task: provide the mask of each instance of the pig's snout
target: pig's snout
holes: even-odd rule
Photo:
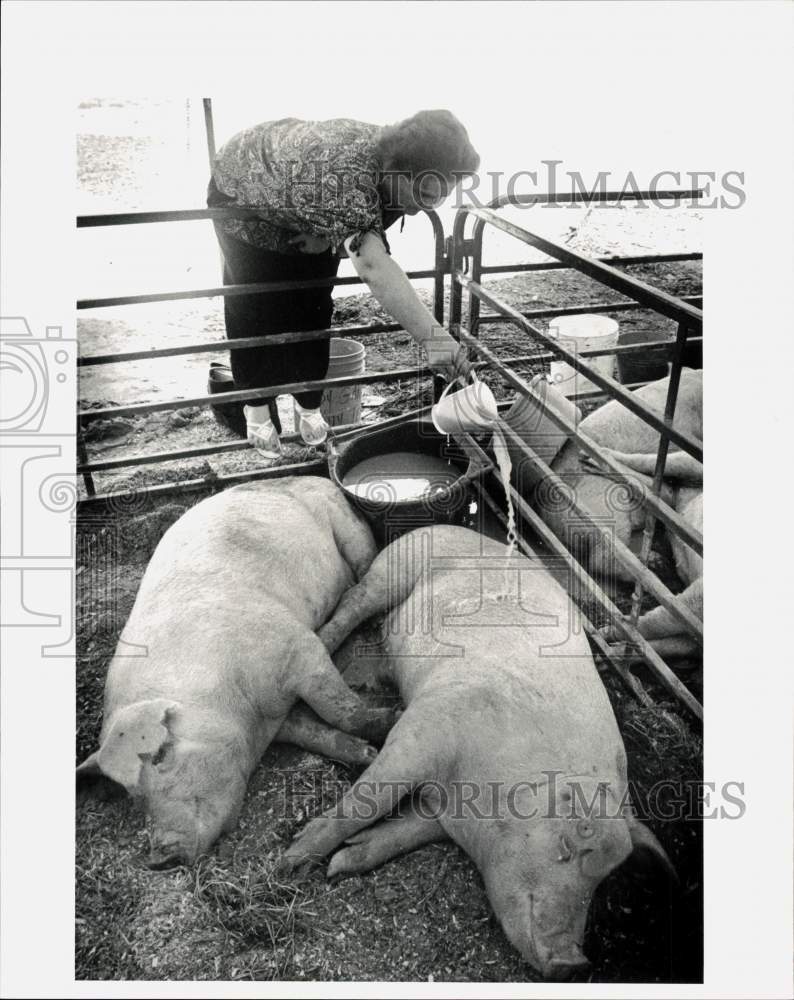
[[[588,971],[590,967],[590,963],[578,945],[572,943],[565,951],[551,952],[544,956],[538,955],[538,966],[544,978],[553,981],[567,981]]]
[[[152,870],[163,870],[173,868],[183,864],[191,864],[195,859],[198,852],[196,843],[187,844],[184,838],[177,835],[152,838],[150,852],[146,862],[147,866]]]
[[[590,893],[578,886],[550,885],[536,888],[535,893],[517,883],[511,865],[486,874],[486,884],[493,907],[508,938],[525,960],[546,979],[553,981],[566,981],[588,971],[589,963],[582,950]]]
[[[529,942],[531,954],[530,960],[547,980],[566,981],[587,971],[591,965],[581,948],[589,899],[578,894],[555,894],[550,898],[530,896]]]
[[[148,868],[154,871],[170,869],[186,863],[187,859],[185,852],[181,849],[177,850],[165,849],[153,849],[150,853],[146,863]]]

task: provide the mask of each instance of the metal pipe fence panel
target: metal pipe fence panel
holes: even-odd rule
[[[616,269],[620,265],[699,260],[703,255],[693,253],[588,257],[501,218],[495,210],[506,205],[635,201],[649,198],[696,199],[701,193],[696,191],[513,196],[500,198],[487,207],[463,206],[456,215],[452,236],[447,240],[436,213],[429,213],[435,245],[434,268],[408,272],[409,278],[433,278],[433,315],[443,325],[445,275],[450,275],[450,327],[479,357],[475,367],[492,367],[523,396],[534,396],[532,389],[511,369],[513,364],[563,359],[597,387],[572,398],[615,398],[661,434],[652,489],[641,497],[646,510],[646,530],[640,559],[612,539],[615,555],[636,580],[632,616],[624,621],[618,609],[525,500],[510,486],[512,498],[524,519],[572,575],[578,588],[595,598],[630,644],[635,646],[660,683],[701,719],[702,707],[637,630],[635,609],[645,588],[701,642],[702,624],[647,568],[646,540],[657,519],[701,555],[703,538],[658,496],[667,453],[671,442],[702,462],[702,444],[672,427],[684,345],[688,338],[698,340],[702,324],[701,296],[675,297]],[[140,456],[91,462],[80,431],[81,424],[96,420],[197,406],[218,405],[300,391],[394,381],[434,374],[428,367],[410,368],[152,403],[87,410],[78,414],[78,455],[88,497],[80,503],[100,503],[144,492],[155,495],[225,486],[255,479],[324,472],[324,460],[150,486],[145,489],[97,495],[92,473],[246,449],[248,442],[236,441]],[[680,322],[677,340],[572,353],[532,325],[529,320],[591,312],[618,312],[647,308]],[[566,268],[578,271],[627,297],[626,301],[518,312],[482,286],[483,275],[534,272]],[[652,347],[665,347],[673,360],[670,392],[663,418],[646,407],[624,386],[594,369],[585,359],[609,354],[636,353]],[[81,367],[340,337],[396,332],[402,328],[394,322],[247,338],[239,341],[211,341],[152,350],[80,357]],[[78,310],[206,297],[266,293],[288,289],[360,284],[360,277],[336,278],[304,282],[276,282],[80,300]],[[78,228],[231,218],[259,218],[257,209],[225,208],[176,211],[111,213],[77,218]],[[488,224],[550,255],[545,262],[486,266],[482,261],[482,235]],[[507,321],[521,328],[539,351],[501,360],[476,337],[480,325]],[[585,629],[601,655],[610,663],[642,702],[650,703],[647,692],[612,647],[584,615]],[[621,482],[626,474],[591,440],[549,409],[549,416],[576,439],[581,449]],[[554,478],[554,473],[503,423],[504,430],[542,474]],[[469,292],[469,330],[461,326],[463,290]],[[338,429],[339,439],[357,432],[361,423]],[[467,218],[475,219],[473,239],[463,238]],[[477,487],[498,516],[501,512],[483,488]],[[481,301],[496,311],[481,316]],[[404,419],[403,415],[377,424],[383,426]],[[212,159],[213,139],[209,137],[209,154]],[[578,511],[587,522],[587,511]]]
[[[645,491],[642,500],[647,514],[639,560],[607,532],[587,511],[573,501],[573,510],[602,535],[616,557],[635,581],[631,612],[626,620],[601,591],[597,596],[618,629],[640,652],[644,661],[668,689],[700,719],[703,708],[637,630],[636,626],[643,590],[649,588],[654,597],[702,645],[702,621],[675,598],[647,567],[653,531],[657,518],[701,555],[703,538],[659,497],[668,449],[673,442],[702,463],[703,451],[699,442],[675,430],[673,423],[685,347],[690,333],[702,332],[702,311],[689,301],[667,294],[600,261],[585,256],[500,218],[494,210],[464,206],[456,215],[450,250],[452,281],[450,323],[463,343],[486,360],[524,397],[536,396],[529,385],[478,341],[477,328],[481,322],[479,304],[482,300],[496,310],[486,321],[509,320],[547,349],[551,358],[562,358],[611,398],[617,400],[659,432],[659,445],[651,491]],[[634,302],[679,322],[675,343],[666,345],[672,357],[670,380],[664,415],[662,419],[618,383],[603,375],[581,358],[616,353],[616,351],[572,353],[530,324],[528,318],[487,291],[477,279],[489,271],[482,266],[482,235],[487,223],[555,258],[561,266],[570,267],[629,297]],[[585,583],[592,591],[594,580],[511,485],[512,499],[535,532],[570,566],[579,583]],[[629,482],[623,471],[597,445],[549,408],[544,411],[557,424],[569,432],[586,453],[607,467],[619,481]],[[537,473],[560,489],[565,485],[507,424],[501,423],[503,434],[522,451]],[[469,318],[476,328],[468,332],[461,326],[463,289],[469,292]],[[476,220],[473,240],[464,238],[466,218],[472,215]],[[523,201],[501,199],[498,205],[536,202],[536,198]],[[618,671],[632,688],[630,670]],[[588,311],[577,307],[571,314]],[[468,256],[473,256],[470,274]]]

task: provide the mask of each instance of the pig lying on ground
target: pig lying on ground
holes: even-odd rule
[[[573,439],[567,443],[551,465],[552,470],[567,484],[577,503],[588,510],[623,543],[638,550],[645,521],[645,509],[632,497],[627,498],[625,488],[582,461],[579,447]],[[637,460],[630,466],[637,482],[645,486],[651,485],[659,434],[639,417],[633,414],[617,400],[612,400],[596,410],[580,423],[579,429],[605,449],[618,453],[614,457]],[[535,503],[539,513],[561,540],[570,548],[574,545],[580,559],[593,575],[629,581],[633,578],[613,557],[610,546],[581,520],[553,490],[530,480],[529,485],[534,487]],[[697,440],[702,440],[702,371],[684,368],[682,372],[674,423],[676,429]],[[671,506],[675,503],[674,490],[669,481],[692,477],[693,466],[700,466],[689,455],[671,446],[661,498]],[[663,416],[669,383],[669,377],[635,390],[634,395]]]
[[[630,854],[633,844],[652,850],[669,869],[669,861],[654,836],[633,817],[627,802],[626,756],[616,721],[583,632],[571,630],[571,605],[565,592],[541,565],[516,554],[508,561],[505,546],[464,528],[438,525],[408,533],[381,552],[362,581],[347,592],[319,635],[330,653],[362,621],[392,608],[385,627],[384,653],[406,707],[376,759],[335,807],[306,826],[282,857],[288,870],[321,859],[341,846],[330,862],[329,876],[366,871],[399,854],[448,836],[461,846],[478,866],[492,905],[509,940],[546,978],[563,979],[588,965],[581,948],[590,899],[598,883]],[[521,600],[504,599],[505,578]],[[375,823],[390,814],[402,799],[397,816]]]
[[[154,868],[194,859],[236,824],[250,774],[272,740],[287,741],[343,761],[366,765],[377,753],[365,740],[383,738],[395,718],[390,710],[368,708],[345,684],[315,632],[327,619],[343,593],[365,572],[377,552],[370,530],[327,479],[302,477],[241,485],[208,498],[191,509],[166,532],[151,559],[106,679],[101,747],[78,768],[78,777],[105,776],[143,800],[152,825],[150,862]],[[135,643],[146,648],[141,656],[124,655]]]

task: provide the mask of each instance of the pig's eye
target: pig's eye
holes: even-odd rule
[[[587,820],[580,820],[577,824],[576,830],[580,837],[586,839],[593,836],[595,831],[591,823]]]
[[[569,843],[565,836],[561,834],[559,845],[559,854],[557,860],[559,862],[565,862],[570,861],[573,855],[573,852]]]

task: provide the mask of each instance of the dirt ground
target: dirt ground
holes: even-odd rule
[[[142,818],[128,800],[81,800],[77,812],[76,977],[82,979],[356,980],[490,982],[531,982],[538,978],[507,943],[489,908],[477,870],[454,844],[429,846],[367,875],[329,885],[322,870],[283,884],[273,877],[273,859],[308,815],[333,802],[356,776],[350,768],[287,746],[271,746],[252,778],[239,828],[193,868],[151,873],[144,865],[147,843]],[[601,884],[591,910],[585,945],[593,964],[593,982],[693,982],[702,979],[702,830],[695,820],[650,820],[650,825],[669,853],[682,881],[677,891],[655,872],[627,863]],[[97,747],[105,672],[150,556],[165,529],[206,493],[192,492],[152,500],[120,499],[102,513],[84,513],[78,524],[78,635],[77,760]],[[659,708],[643,710],[606,666],[602,674],[622,731],[639,809],[658,781],[691,782],[701,778],[700,737],[660,689],[644,678]],[[81,353],[89,354],[223,337],[222,314],[214,300],[194,300],[151,313],[106,311],[80,320]],[[81,409],[202,394],[210,357],[202,356],[80,370]],[[196,409],[91,424],[87,438],[91,458],[105,459],[235,439],[206,412]],[[515,306],[529,308],[620,299],[585,279],[561,271],[501,280],[498,292]],[[246,449],[224,455],[99,474],[96,485],[102,492],[256,468],[261,463]],[[365,386],[365,419],[378,419],[430,401],[428,380]],[[386,370],[411,363],[417,356],[407,335],[367,337],[367,369]],[[700,265],[678,262],[630,271],[680,295],[700,293]],[[527,338],[517,330],[497,324],[483,329],[483,337],[503,356],[526,352]],[[334,323],[360,323],[381,317],[378,309],[364,296],[339,299]],[[646,312],[616,315],[622,326],[643,326],[663,337],[674,334],[673,324]],[[285,463],[323,454],[288,445]],[[496,378],[486,376],[501,398],[509,395]],[[698,673],[685,678],[700,695]]]

